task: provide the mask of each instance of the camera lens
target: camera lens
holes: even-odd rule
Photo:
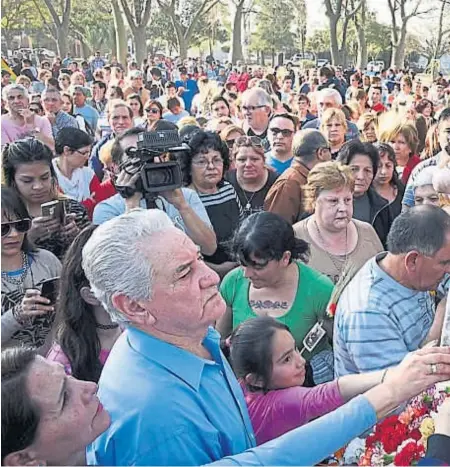
[[[168,168],[160,168],[154,167],[153,170],[146,172],[147,180],[148,185],[154,187],[170,185],[174,182],[173,179],[173,175],[172,171]]]

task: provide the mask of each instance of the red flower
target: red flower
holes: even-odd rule
[[[419,429],[413,429],[409,434],[409,438],[416,440],[414,441],[418,441],[422,438],[421,431],[420,433]]]
[[[409,441],[403,448],[394,458],[394,464],[397,466],[411,466],[412,462],[420,459],[424,454],[424,447],[420,444],[418,444],[414,441]]]
[[[337,304],[335,303],[330,303],[330,304],[328,308],[328,313],[330,317],[334,317],[336,312]]]

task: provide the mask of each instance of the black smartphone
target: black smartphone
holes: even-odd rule
[[[57,295],[58,295],[59,283],[60,278],[59,277],[55,277],[55,278],[46,279],[39,284],[43,287],[41,287],[41,296],[45,297],[45,298],[49,299],[52,304],[56,303]]]

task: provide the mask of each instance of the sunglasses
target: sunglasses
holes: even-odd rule
[[[31,219],[27,218],[16,221],[9,222],[3,223],[1,225],[1,236],[4,237],[10,234],[12,228],[13,228],[19,233],[26,233],[31,227]]]
[[[261,138],[254,136],[241,136],[235,140],[235,142],[236,146],[240,147],[241,146],[252,146],[258,148],[262,148],[263,146]]]
[[[146,108],[145,111],[147,113],[157,114],[160,113],[159,109],[153,108]]]

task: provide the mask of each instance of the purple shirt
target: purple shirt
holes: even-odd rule
[[[283,389],[269,391],[266,395],[262,392],[251,392],[241,383],[258,446],[279,436],[314,419],[332,411],[345,403],[340,393],[337,380],[333,381],[311,388],[307,388],[299,386]]]
[[[10,120],[8,116],[4,115],[1,119],[1,142],[2,148],[5,144],[13,142],[31,135],[32,131],[38,129],[44,136],[52,138],[52,128],[48,118],[35,115],[34,118],[34,125],[26,125],[21,126]]]

